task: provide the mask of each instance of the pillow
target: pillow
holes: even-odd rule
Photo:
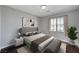
[[[33,35],[32,32],[28,32],[23,35],[25,36],[29,36]]]
[[[33,34],[38,34],[39,32],[38,31],[34,31]]]

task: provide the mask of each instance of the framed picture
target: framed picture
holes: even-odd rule
[[[22,27],[29,27],[30,25],[30,18],[28,17],[22,17]]]
[[[32,27],[36,24],[34,24],[34,20],[28,17],[22,17],[22,27]]]

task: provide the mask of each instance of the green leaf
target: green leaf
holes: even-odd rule
[[[79,37],[77,37],[78,32],[76,32],[77,30],[77,28],[73,26],[69,27],[71,28],[68,28],[67,32],[68,36],[71,40],[75,40]]]

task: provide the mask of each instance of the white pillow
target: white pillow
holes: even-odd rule
[[[39,31],[35,31],[32,33],[37,33]]]
[[[28,32],[24,34],[27,36],[31,36],[32,34],[32,32]]]
[[[24,34],[28,34],[33,32],[27,32]]]

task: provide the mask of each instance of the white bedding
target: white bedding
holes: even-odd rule
[[[32,36],[24,37],[26,42],[29,42],[27,43],[31,44],[31,42],[37,39],[46,35],[47,34],[39,33],[41,34],[37,34]],[[53,36],[51,37],[45,41],[43,43],[39,44],[38,49],[40,51],[42,51],[47,44],[55,38]]]

